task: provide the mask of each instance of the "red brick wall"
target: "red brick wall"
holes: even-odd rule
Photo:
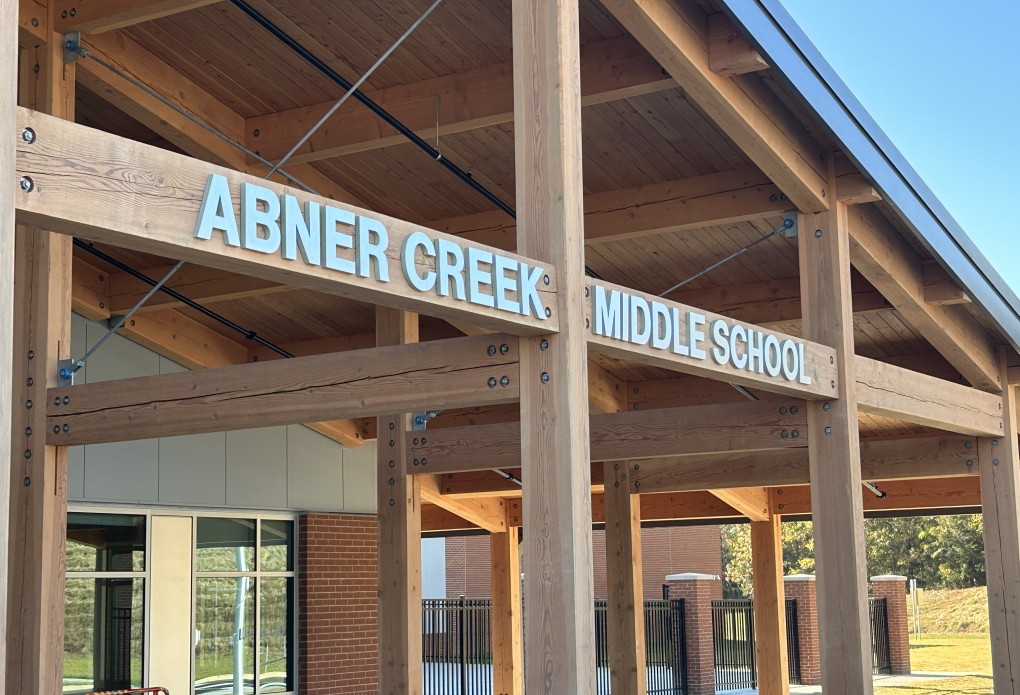
[[[378,685],[377,613],[378,583],[377,519],[373,516],[336,514],[308,514],[301,517],[299,523],[299,691],[302,695],[349,695],[376,692]]]
[[[801,683],[805,685],[816,685],[821,683],[820,662],[820,650],[817,607],[816,584],[814,577],[805,578],[801,575],[785,578],[785,597],[797,599],[797,616],[800,658]]]
[[[642,529],[642,546],[644,595],[646,599],[658,599],[662,597],[662,586],[667,575],[683,572],[694,572],[721,576],[720,530],[718,526],[691,526],[687,527],[662,527]],[[446,538],[446,578],[447,596],[489,597],[491,593],[488,536],[462,536]],[[607,596],[606,548],[604,530],[593,530],[593,558],[594,592],[596,597],[603,598]],[[716,598],[721,598],[721,584],[719,594]]]
[[[891,674],[907,674],[911,673],[910,658],[909,631],[906,597],[906,577],[884,575],[872,578],[872,596],[886,599]]]
[[[670,591],[670,598],[684,598],[684,617],[687,657],[688,695],[715,695],[714,643],[711,605],[713,600],[721,595],[721,581],[717,575],[697,574],[689,574],[691,578],[669,581]]]

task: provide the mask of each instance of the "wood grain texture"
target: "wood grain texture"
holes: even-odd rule
[[[7,566],[11,568],[7,598],[15,609],[8,613],[6,692],[15,695],[57,692],[61,691],[64,624],[65,545],[67,502],[67,448],[48,445],[43,435],[46,426],[44,407],[47,387],[56,385],[58,360],[70,357],[70,322],[72,258],[71,239],[34,227],[19,226],[15,234],[14,305],[19,311],[6,325],[14,327],[13,414],[11,445],[14,456],[9,474],[18,484],[11,486],[10,527]],[[75,65],[64,65],[61,36],[50,34],[47,42],[23,55],[18,103],[52,113],[55,117],[74,119]],[[15,101],[5,99],[4,109],[11,109]],[[11,74],[4,87],[14,80]]]
[[[553,263],[547,260],[543,266],[551,282],[539,282],[537,288],[543,305],[551,310],[551,317],[524,316],[412,289],[399,266],[402,241],[420,226],[341,204],[336,206],[375,218],[387,227],[390,239],[386,254],[390,283],[322,268],[212,241],[197,244],[193,230],[209,174],[223,174],[236,194],[241,182],[256,183],[279,193],[286,190],[304,199],[328,205],[331,201],[179,155],[20,109],[19,124],[35,128],[39,138],[31,148],[19,140],[18,171],[32,177],[37,187],[31,194],[17,193],[18,219],[102,242],[315,290],[407,310],[423,310],[439,318],[460,319],[479,326],[530,335],[558,330],[557,278]],[[434,269],[434,258],[419,263],[421,273]],[[535,267],[537,263],[505,252],[498,253]],[[69,166],[77,171],[75,177],[66,175]],[[435,231],[429,235],[437,239],[445,236]]]
[[[604,495],[607,589],[608,650],[612,692],[627,695],[644,695],[647,691],[642,563],[640,495],[634,494],[630,479],[630,467],[627,462],[605,462],[604,467],[605,490]]]
[[[134,0],[127,2],[120,0],[52,0],[56,13],[55,30],[62,35],[75,30],[88,34],[96,34],[129,26],[212,4],[219,0]]]
[[[603,4],[677,81],[706,114],[789,196],[798,209],[809,211],[825,210],[829,205],[828,186],[824,167],[818,164],[822,148],[805,132],[790,132],[780,126],[784,118],[771,112],[770,105],[755,99],[739,79],[725,77],[712,71],[710,64],[707,16],[693,3],[665,3],[652,0],[607,0]]]
[[[850,292],[850,257],[846,205],[837,202],[828,212],[800,216],[798,237],[805,337],[835,347],[837,355],[839,398],[808,403],[810,489],[818,584],[820,651],[823,688],[829,692],[868,695],[873,692],[871,644],[867,602],[867,577],[864,544],[863,515],[851,297]],[[835,173],[830,161],[830,185],[835,186]]]
[[[962,307],[946,306],[928,303],[925,299],[924,271],[922,261],[894,228],[875,210],[859,206],[848,212],[848,225],[851,241],[850,252],[853,265],[897,308],[909,325],[916,329],[976,388],[996,393],[1001,391],[1001,381],[994,344],[974,318]]]
[[[582,289],[584,260],[578,0],[518,0],[512,3],[514,133],[518,251],[557,266],[561,290],[555,297],[560,334],[521,341],[521,444],[524,472],[525,523],[530,527],[525,555],[525,687],[527,692],[587,695],[595,694],[593,599],[589,438],[588,433],[587,346],[583,329]]]
[[[442,495],[440,476],[426,474],[422,475],[418,472],[421,479],[418,483],[422,501],[442,507],[472,523],[473,525],[495,534],[507,531],[507,514],[505,501],[498,498],[466,499]]]
[[[769,65],[743,34],[733,23],[726,14],[719,12],[708,17],[709,46],[709,58],[712,71],[724,76],[730,76],[768,69]]]
[[[781,524],[781,518],[773,513],[768,520],[752,521],[751,527],[753,602],[756,662],[758,669],[757,687],[759,695],[789,695],[789,668],[787,650],[787,634]]]
[[[656,349],[648,345],[641,345],[595,333],[594,300],[595,288],[599,286],[642,298],[648,302],[656,301],[680,312],[681,322],[689,310],[705,315],[705,332],[708,337],[708,325],[721,318],[731,325],[739,325],[759,331],[764,330],[759,326],[737,321],[715,314],[595,279],[585,278],[585,318],[589,347],[594,352],[680,372],[741,385],[774,393],[804,398],[832,398],[837,392],[839,381],[834,350],[817,342],[795,338],[776,331],[769,331],[781,342],[787,339],[804,344],[804,372],[811,380],[806,384],[744,369],[738,369],[729,363],[719,364],[709,357],[698,359],[675,353],[668,349]],[[707,339],[704,345],[706,350],[710,349]]]
[[[520,553],[518,530],[514,528],[490,535],[491,580],[492,592],[492,650],[493,694],[498,695],[523,695],[523,654]]]
[[[64,445],[118,441],[370,416],[393,410],[405,412],[489,403],[513,402],[519,398],[518,358],[515,338],[497,335],[455,339],[249,364],[51,389],[47,397],[48,412],[47,433],[52,442]],[[487,354],[492,338],[514,346],[507,354]],[[488,387],[489,379],[500,380],[507,375],[509,385]]]
[[[13,193],[13,185],[0,187],[0,442],[11,442],[13,413],[12,376],[15,361],[13,352],[15,243],[15,219]],[[14,0],[0,0],[0,100],[0,129],[9,134],[15,132],[17,95],[20,26],[19,21],[19,3]],[[6,561],[0,574],[0,683],[6,683],[8,640],[8,575]],[[10,509],[11,493],[12,447],[0,446],[0,512]],[[11,171],[15,162],[14,138],[8,137],[0,141],[0,171]],[[8,513],[0,513],[0,548],[7,558],[10,536]]]
[[[411,430],[410,416],[405,409],[401,414],[379,417],[377,427],[380,437],[377,448],[377,511],[379,527],[379,600],[378,604],[379,648],[379,694],[384,695],[422,695],[421,528],[421,501],[420,478],[402,474],[408,455],[405,434]],[[381,347],[405,347],[418,341],[418,315],[379,306],[376,321],[377,344]]]
[[[753,522],[764,522],[770,520],[770,511],[767,490],[763,487],[746,487],[742,488],[720,488],[710,490],[713,494]]]
[[[873,413],[948,431],[977,436],[1001,436],[1003,432],[1003,419],[1002,398],[996,395],[856,355],[854,371],[859,409],[864,412]]]
[[[956,509],[963,513],[970,513],[981,506],[980,481],[977,475],[955,478],[894,480],[879,482],[876,486],[886,495],[880,498],[869,490],[863,490],[863,511],[896,511]],[[786,515],[799,515],[812,514],[813,519],[818,516],[812,512],[813,504],[809,486],[788,486],[769,489],[775,514]]]
[[[992,673],[995,693],[1020,693],[1020,457],[1018,453],[1016,424],[1017,408],[1016,386],[1008,386],[1003,395],[1005,429],[1003,437],[979,440],[980,488],[987,573],[987,584],[992,656]],[[999,366],[1004,378],[1008,368],[1005,354],[1009,348],[1003,348]]]

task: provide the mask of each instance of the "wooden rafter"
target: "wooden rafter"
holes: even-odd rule
[[[446,497],[442,495],[440,482],[435,475],[419,475],[420,492],[422,501],[437,505],[473,524],[492,533],[499,533],[506,532],[508,528],[506,502],[498,498],[467,499]]]
[[[76,31],[92,35],[114,30],[212,4],[219,0],[132,0],[128,3],[121,0],[51,0],[55,7],[55,30],[61,34]]]
[[[750,487],[746,488],[722,488],[710,490],[714,495],[753,522],[767,521],[770,517],[770,509],[767,489],[763,487]]]

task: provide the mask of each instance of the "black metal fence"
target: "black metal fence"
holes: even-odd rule
[[[458,599],[423,599],[423,675],[424,695],[492,695],[491,599],[468,599],[462,597]],[[683,599],[645,601],[644,609],[648,695],[686,695],[687,671]],[[594,604],[595,632],[596,676],[599,695],[610,695],[610,681],[607,601],[598,599]]]
[[[753,688],[757,687],[755,652],[753,606],[752,599],[727,599],[725,600],[713,600],[711,605],[715,664],[715,681],[717,689],[722,690]]]
[[[891,669],[887,605],[886,598],[869,598],[869,609],[871,629],[871,639],[873,659],[873,669],[875,673],[891,673]]]

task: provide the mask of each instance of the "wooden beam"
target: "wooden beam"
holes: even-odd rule
[[[753,362],[744,358],[744,368],[738,368],[729,357],[719,359],[713,348],[713,324],[719,320],[726,326],[726,336],[734,335],[733,328],[739,326],[747,337],[752,332],[765,342],[762,327],[749,324],[592,278],[585,278],[585,326],[587,330],[589,349],[598,353],[662,368],[800,398],[831,398],[836,394],[838,386],[837,366],[834,349],[818,343],[772,331],[764,331],[775,337],[777,347],[788,340],[803,355],[796,360],[800,366],[797,375],[780,374],[778,366],[775,377],[768,375],[764,369],[760,371],[749,369]],[[650,324],[643,342],[629,340],[637,331],[619,330],[636,312],[622,308],[642,303],[647,308],[657,304],[667,318],[666,340],[661,347],[648,339],[653,329]],[[747,357],[746,347],[748,342],[729,341],[724,338],[726,345],[732,344],[726,353]],[[607,313],[596,311],[601,297],[605,297],[604,306],[615,311],[615,321],[605,317]],[[684,341],[700,343],[701,356],[697,356]],[[658,336],[662,322],[657,318],[646,322],[655,325],[654,331]],[[700,328],[687,326],[693,316],[699,317]],[[694,340],[695,331],[701,331],[701,340]]]
[[[256,297],[295,291],[292,287],[256,277],[243,275],[218,269],[186,264],[167,282],[166,286],[203,305],[224,301]],[[115,315],[123,315],[132,309],[152,287],[125,272],[114,272],[109,275],[109,302],[110,312]],[[163,292],[157,292],[138,310],[139,314],[185,307],[184,303]],[[156,280],[164,277],[173,265],[146,268],[143,273]]]
[[[761,170],[751,169],[719,173],[584,196],[584,243],[603,243],[669,232],[696,230],[709,226],[728,224],[782,214],[790,209],[791,205]],[[506,249],[516,249],[516,222],[502,212],[491,211],[430,222],[434,228],[478,242]]]
[[[55,444],[68,445],[108,442],[369,416],[389,411],[407,412],[475,404],[517,401],[520,392],[516,341],[508,336],[498,337],[511,347],[507,354],[488,355],[489,336],[372,349],[122,380],[51,389],[46,400],[48,407],[47,437]],[[488,380],[508,377],[506,386],[489,387]]]
[[[789,668],[787,650],[787,636],[781,518],[773,513],[767,520],[751,521],[753,604],[758,695],[789,695]],[[766,493],[766,506],[771,511],[770,504]]]
[[[726,488],[712,489],[711,492],[720,499],[753,522],[767,522],[770,518],[769,502],[767,491],[764,487],[747,487],[745,488]]]
[[[225,243],[228,235],[214,234],[207,240],[196,239],[195,227],[210,175],[223,176],[233,201],[242,183],[259,185],[275,196],[294,192],[280,185],[202,163],[193,159],[23,110],[19,111],[21,127],[33,127],[39,136],[33,145],[19,140],[19,174],[33,177],[35,190],[17,196],[19,220],[102,242],[208,266],[408,310],[425,310],[433,316],[531,335],[558,330],[556,269],[551,261],[540,263],[511,254],[461,243],[437,232],[424,232],[432,241],[449,241],[464,253],[497,253],[508,261],[510,269],[527,267],[526,273],[537,281],[532,300],[517,313],[461,299],[458,291],[443,295],[435,291],[417,291],[402,269],[402,244],[412,234],[424,231],[417,225],[334,203],[318,196],[302,195],[300,201],[326,205],[373,225],[377,222],[387,230],[388,242],[378,264],[365,258],[361,275],[303,262]],[[98,188],[93,181],[110,167],[131,169],[137,173]],[[435,270],[435,258],[428,257],[416,263],[419,276]],[[337,246],[344,260],[354,263],[354,249]],[[493,300],[484,282],[478,292]],[[513,301],[518,293],[511,289],[506,296]],[[76,169],[76,176],[66,176],[68,168]],[[388,282],[380,280],[384,269]]]
[[[655,0],[605,0],[604,5],[620,22],[676,80],[707,115],[793,202],[798,209],[811,212],[828,209],[830,188],[826,176],[823,150],[805,130],[785,127],[791,120],[788,114],[777,112],[777,107],[758,98],[747,80],[722,76],[712,71],[709,53],[708,19],[695,4],[666,3]]]
[[[598,461],[614,461],[684,455],[703,455],[727,451],[754,451],[806,446],[806,418],[803,401],[748,401],[739,403],[592,415],[589,422],[591,459]],[[412,433],[409,437],[409,449],[413,458],[427,460],[426,471],[437,474],[496,468],[517,468],[522,466],[521,427],[517,422],[465,427],[432,429],[424,433]],[[421,472],[412,468],[407,472]]]
[[[422,475],[419,484],[422,501],[440,506],[470,522],[474,525],[492,533],[502,533],[507,531],[507,517],[505,501],[498,498],[490,498],[474,500],[448,497],[442,495],[440,482],[435,475]]]
[[[992,655],[992,673],[995,693],[1020,694],[1020,459],[1017,442],[1017,387],[1007,386],[1003,395],[1005,430],[1001,438],[979,440],[980,489],[987,574],[987,586]],[[1007,356],[1004,348],[999,367],[1004,373],[1007,369]]]
[[[490,555],[492,598],[491,616],[493,692],[502,695],[523,695],[523,659],[521,581],[519,538],[517,528],[490,534]]]
[[[896,230],[875,209],[858,206],[848,212],[851,262],[898,310],[906,322],[930,342],[976,388],[993,392],[1002,391],[995,349],[986,332],[964,308],[931,304],[925,300],[923,263]]]
[[[429,140],[439,136],[513,122],[513,64],[507,63],[485,66],[459,73],[371,92],[369,97],[422,137]],[[672,89],[677,85],[631,36],[622,36],[590,44],[582,48],[580,68],[582,104],[591,105]],[[352,102],[344,106],[290,158],[295,163],[316,161],[403,143],[407,140],[358,103]],[[248,148],[275,162],[282,158],[292,147],[335,103],[331,101],[251,118],[247,120]]]
[[[134,0],[127,2],[120,0],[52,0],[55,6],[55,30],[62,35],[74,31],[92,35],[123,28],[212,4],[219,0]]]
[[[98,321],[107,320],[110,316],[109,291],[109,274],[97,268],[81,258],[74,256],[72,262],[72,310],[89,319]]]
[[[820,631],[820,652],[823,689],[833,692],[850,692],[869,695],[873,692],[871,642],[867,603],[867,579],[863,519],[852,307],[850,293],[850,258],[846,205],[838,202],[826,213],[800,215],[798,239],[805,337],[837,348],[839,397],[828,401],[812,401],[807,404],[809,443],[810,493],[812,508],[819,511],[812,516],[819,592],[819,623],[829,627]],[[829,187],[835,188],[835,171],[830,162]]]
[[[21,407],[20,399],[13,398],[14,340],[15,302],[14,298],[15,244],[15,219],[13,193],[13,185],[0,187],[0,415],[0,468],[0,551],[5,557],[4,567],[0,572],[0,684],[6,684],[8,640],[8,559],[11,536],[9,525],[9,513],[11,498],[11,472],[14,468],[12,450],[6,443],[11,442],[14,406]],[[9,135],[0,144],[0,171],[11,171],[14,165],[15,153],[11,133],[15,133],[19,55],[20,25],[15,19],[24,19],[24,14],[19,16],[19,4],[24,7],[24,1],[17,3],[12,0],[0,0],[0,102],[0,128]]]
[[[379,416],[377,431],[384,434],[377,444],[377,510],[379,526],[379,692],[383,695],[422,695],[421,543],[421,478],[402,474],[408,455],[405,434],[411,430],[410,416],[406,414]],[[381,350],[405,349],[418,341],[418,316],[407,312],[380,307],[376,311],[377,344]],[[394,409],[397,413],[408,413],[411,409]],[[277,363],[288,364],[290,360]]]
[[[49,23],[49,14],[45,3],[38,0],[19,0],[15,10],[18,14],[18,33],[16,46],[23,48],[35,48],[46,43],[50,34]],[[16,61],[11,65],[18,65]],[[11,104],[17,103],[14,99]]]
[[[647,692],[642,564],[640,496],[632,493],[629,465],[625,462],[605,462],[604,467],[605,491],[604,495],[607,590],[608,651],[610,660],[611,691],[625,695],[643,695]]]
[[[982,436],[1001,436],[1003,428],[1002,400],[999,396],[857,355],[854,360],[854,371],[858,401],[860,411],[884,416],[963,434]]]
[[[58,360],[70,358],[71,239],[39,228],[24,226],[4,231],[15,234],[13,303],[19,314],[9,318],[14,330],[13,407],[3,411],[12,419],[11,448],[14,453],[9,475],[19,484],[11,486],[9,542],[4,570],[9,573],[6,598],[15,609],[7,613],[7,653],[6,694],[23,695],[61,691],[64,624],[65,541],[67,506],[67,449],[48,445],[43,435],[46,426],[44,409],[33,405],[45,403],[47,388],[56,384]],[[21,54],[18,100],[10,99],[14,63],[4,70],[4,114],[16,103],[50,113],[56,118],[74,118],[75,65],[64,64],[62,37],[49,33],[46,42]],[[14,30],[13,9],[3,13],[3,24]],[[21,127],[8,132],[17,134],[16,141],[28,144]],[[16,44],[4,41],[4,55]],[[52,27],[52,8],[46,24]]]
[[[929,304],[940,305],[967,304],[972,302],[971,298],[949,275],[939,262],[933,259],[923,260],[924,298]]]
[[[157,99],[91,59],[77,60],[78,78],[82,85],[192,156],[206,161],[236,169],[244,168],[246,159],[242,152],[167,106]],[[116,32],[104,35],[87,37],[82,43],[90,53],[148,86],[183,110],[239,143],[244,137],[244,120],[215,97],[191,81],[122,32]]]
[[[589,402],[589,410],[593,413],[611,413],[622,412],[627,409],[626,383],[618,379],[604,369],[589,360],[587,367]]]
[[[880,482],[876,485],[885,497],[879,497],[869,490],[863,490],[863,510],[871,512],[954,509],[967,510],[981,506],[980,483],[978,475],[959,478],[913,479]],[[801,515],[812,514],[812,519],[816,519],[819,514],[812,511],[813,507],[809,486],[788,486],[770,489],[774,513],[781,515]]]
[[[524,472],[525,522],[530,529],[525,556],[524,623],[526,632],[525,689],[532,693],[595,693],[592,557],[587,380],[585,374],[587,347],[584,331],[583,284],[584,253],[579,34],[578,1],[515,0],[512,5],[514,132],[518,231],[517,247],[521,252],[559,267],[561,291],[554,297],[561,333],[521,340],[521,443]]]
[[[743,34],[724,13],[717,13],[708,16],[709,50],[709,63],[712,71],[722,76],[733,76],[768,69],[769,65]]]

